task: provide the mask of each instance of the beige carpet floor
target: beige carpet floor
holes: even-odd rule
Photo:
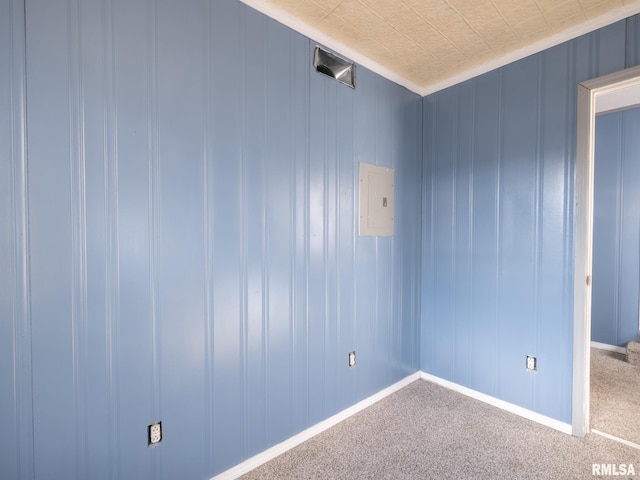
[[[466,479],[578,479],[609,478],[593,475],[592,464],[632,464],[637,475],[615,478],[640,478],[640,450],[591,434],[582,439],[567,435],[423,380],[419,380],[242,477],[246,480],[261,479]]]
[[[640,445],[640,366],[631,365],[625,361],[625,355],[609,351],[591,348],[591,395],[590,399],[591,419],[591,428],[604,432]]]

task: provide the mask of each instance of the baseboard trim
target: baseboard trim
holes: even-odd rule
[[[328,429],[408,385],[421,378],[421,372],[417,372],[363,400],[352,406],[313,426],[266,450],[223,472],[210,479],[212,480],[230,480],[235,479],[245,474]]]
[[[607,344],[598,342],[591,341],[591,347],[598,349],[603,350],[619,353],[626,354],[626,348]]]
[[[635,443],[610,434],[605,433],[595,429],[591,429],[592,433],[628,446],[635,449],[640,450],[640,444]]]
[[[421,372],[421,378],[446,388],[483,402],[509,412],[546,426],[567,434],[571,435],[573,430],[571,425],[549,417],[519,406],[491,396],[424,372]]]
[[[211,480],[233,480],[249,472],[339,423],[361,411],[419,379],[422,379],[504,410],[569,435],[572,435],[572,426],[568,424],[505,401],[421,371],[413,374],[323,421],[260,453],[229,469],[211,478]]]

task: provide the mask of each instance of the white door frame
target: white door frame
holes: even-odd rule
[[[574,254],[574,327],[573,379],[572,392],[572,434],[581,437],[589,432],[590,404],[590,360],[592,259],[593,221],[594,152],[595,136],[595,116],[596,98],[630,86],[640,85],[640,66],[638,66],[581,83],[578,87],[577,114],[577,137],[576,160]]]

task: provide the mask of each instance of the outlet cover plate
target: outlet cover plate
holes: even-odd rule
[[[530,356],[528,355],[526,358],[526,370],[529,371],[533,371],[531,372],[537,371],[537,361],[536,357]]]
[[[159,444],[162,440],[162,422],[157,422],[148,426],[148,448]]]
[[[356,353],[357,352],[353,351],[349,353],[348,360],[349,367],[351,367],[355,366],[356,362]]]

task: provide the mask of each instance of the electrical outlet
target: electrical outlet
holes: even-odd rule
[[[162,441],[162,422],[158,422],[148,426],[148,447],[152,447],[158,444]]]
[[[527,356],[526,359],[526,370],[529,371],[537,371],[537,361],[536,357],[531,356]]]
[[[349,353],[348,360],[349,367],[351,367],[355,366],[356,362],[356,352],[354,351]]]

